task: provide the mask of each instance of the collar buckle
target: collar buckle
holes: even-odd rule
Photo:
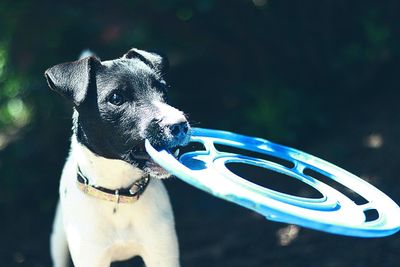
[[[118,203],[120,202],[120,199],[119,190],[115,190],[115,199],[116,197],[115,202]]]

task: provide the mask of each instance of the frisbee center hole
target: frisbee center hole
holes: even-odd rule
[[[267,154],[239,148],[220,144],[214,144],[215,148],[220,152],[225,152],[237,154],[249,157],[267,160],[268,161],[273,162],[288,168],[291,169],[294,167],[294,163],[288,160],[283,159],[278,157]]]
[[[366,219],[365,221],[367,222],[371,222],[377,220],[379,217],[379,212],[375,209],[367,209],[369,210],[365,210],[364,212]]]
[[[333,188],[340,192],[350,199],[358,205],[362,205],[368,203],[369,203],[369,201],[351,189],[330,178],[327,176],[317,171],[313,170],[309,168],[305,168],[303,172],[304,174],[316,179]]]
[[[225,164],[228,169],[233,173],[248,181],[258,185],[278,192],[283,193],[294,196],[306,198],[318,199],[324,197],[319,191],[303,182],[293,177],[274,171],[261,167],[255,165],[237,162],[229,162]]]

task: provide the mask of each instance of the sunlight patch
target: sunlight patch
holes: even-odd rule
[[[287,246],[289,245],[297,238],[300,231],[300,229],[298,226],[294,225],[289,225],[285,227],[280,229],[277,231],[278,243],[281,246]]]
[[[261,7],[266,5],[267,4],[267,0],[252,0],[253,4],[258,7]]]
[[[364,143],[366,147],[370,148],[377,149],[381,148],[384,142],[382,135],[377,133],[373,133],[373,134],[368,135],[365,139]]]

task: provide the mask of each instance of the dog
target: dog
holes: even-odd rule
[[[179,251],[172,210],[168,194],[161,180],[171,175],[154,162],[145,151],[144,142],[147,138],[154,147],[168,149],[174,154],[177,147],[186,145],[190,139],[191,127],[183,112],[167,104],[166,97],[168,86],[163,78],[168,65],[167,59],[162,55],[133,48],[118,59],[103,61],[93,55],[76,61],[59,64],[46,70],[45,75],[49,87],[70,101],[73,107],[73,122],[70,152],[62,172],[59,190],[60,199],[57,208],[50,240],[51,254],[54,267],[67,267],[70,254],[75,267],[108,267],[112,262],[125,260],[135,256],[141,256],[147,267],[179,267]]]

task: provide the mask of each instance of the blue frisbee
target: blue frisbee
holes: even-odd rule
[[[191,142],[204,144],[205,150],[186,152],[177,159],[167,150],[157,150],[146,140],[146,150],[155,162],[180,179],[215,196],[235,203],[259,213],[270,220],[287,223],[336,234],[361,237],[379,237],[391,235],[400,230],[400,208],[395,202],[375,187],[358,177],[328,162],[298,150],[281,145],[259,138],[250,137],[225,131],[197,128],[193,128]],[[323,196],[315,198],[301,197],[277,191],[257,185],[230,171],[227,167],[227,163],[240,163],[260,167],[286,175],[298,180],[317,190]],[[358,204],[341,192],[318,179],[311,173],[316,173],[328,178],[355,192],[365,200],[362,204]],[[291,164],[283,164],[279,162],[230,152],[219,151],[216,146],[220,145],[258,153],[280,159]],[[372,211],[378,214],[371,219],[368,215]]]

